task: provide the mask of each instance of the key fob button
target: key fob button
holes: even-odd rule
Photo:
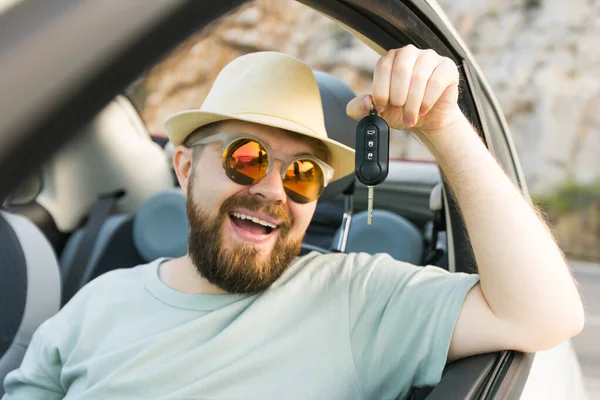
[[[368,138],[377,138],[378,136],[379,131],[377,127],[374,125],[371,124],[365,127],[365,137]]]
[[[377,152],[375,151],[366,151],[365,154],[365,161],[374,162],[378,161],[377,158]]]
[[[363,178],[368,181],[373,181],[378,178],[381,172],[381,169],[377,162],[368,162],[367,163],[363,163],[363,164],[360,169],[360,172]]]
[[[366,151],[376,150],[378,147],[377,139],[374,139],[368,138],[366,139],[365,140],[365,148],[368,150]]]

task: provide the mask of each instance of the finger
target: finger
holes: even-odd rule
[[[353,99],[347,104],[346,111],[349,116],[357,121],[361,119],[366,116],[369,112],[373,103],[372,96],[367,94],[357,97]]]
[[[404,107],[408,94],[411,83],[411,79],[416,62],[419,56],[420,50],[411,44],[398,50],[397,55],[394,62],[393,69],[391,73],[390,98],[389,103],[396,107]]]
[[[459,84],[459,75],[455,64],[448,58],[443,58],[441,62],[433,72],[427,85],[420,109],[419,114],[423,115],[430,111],[448,87]]]
[[[390,90],[390,80],[396,54],[396,50],[391,50],[379,59],[375,68],[373,82],[373,90],[372,92],[374,104],[380,107],[384,107],[388,105]]]
[[[437,68],[441,61],[441,57],[431,49],[421,52],[415,64],[411,77],[410,86],[403,112],[403,120],[404,124],[410,127],[416,124],[425,92],[433,72]]]

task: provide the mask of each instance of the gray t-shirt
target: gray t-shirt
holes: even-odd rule
[[[454,325],[466,293],[479,280],[477,275],[451,273],[435,267],[418,267],[396,261],[386,255],[342,254],[320,255],[314,252],[296,260],[277,282],[264,292],[252,295],[194,295],[177,292],[163,284],[157,276],[160,259],[148,264],[107,273],[87,285],[55,316],[47,321],[36,331],[21,367],[8,375],[5,381],[6,399],[155,399],[391,399],[405,396],[412,386],[433,385],[441,378]]]

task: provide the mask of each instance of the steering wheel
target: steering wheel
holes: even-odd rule
[[[311,252],[311,251],[315,251],[319,252],[323,254],[334,253],[334,251],[327,249],[307,243],[302,243],[300,254],[300,256],[303,256]]]

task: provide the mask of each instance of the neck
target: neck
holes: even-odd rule
[[[170,288],[179,292],[190,294],[227,294],[227,292],[214,285],[201,276],[193,263],[187,254],[185,256],[164,262],[159,267],[158,274],[161,281]]]

